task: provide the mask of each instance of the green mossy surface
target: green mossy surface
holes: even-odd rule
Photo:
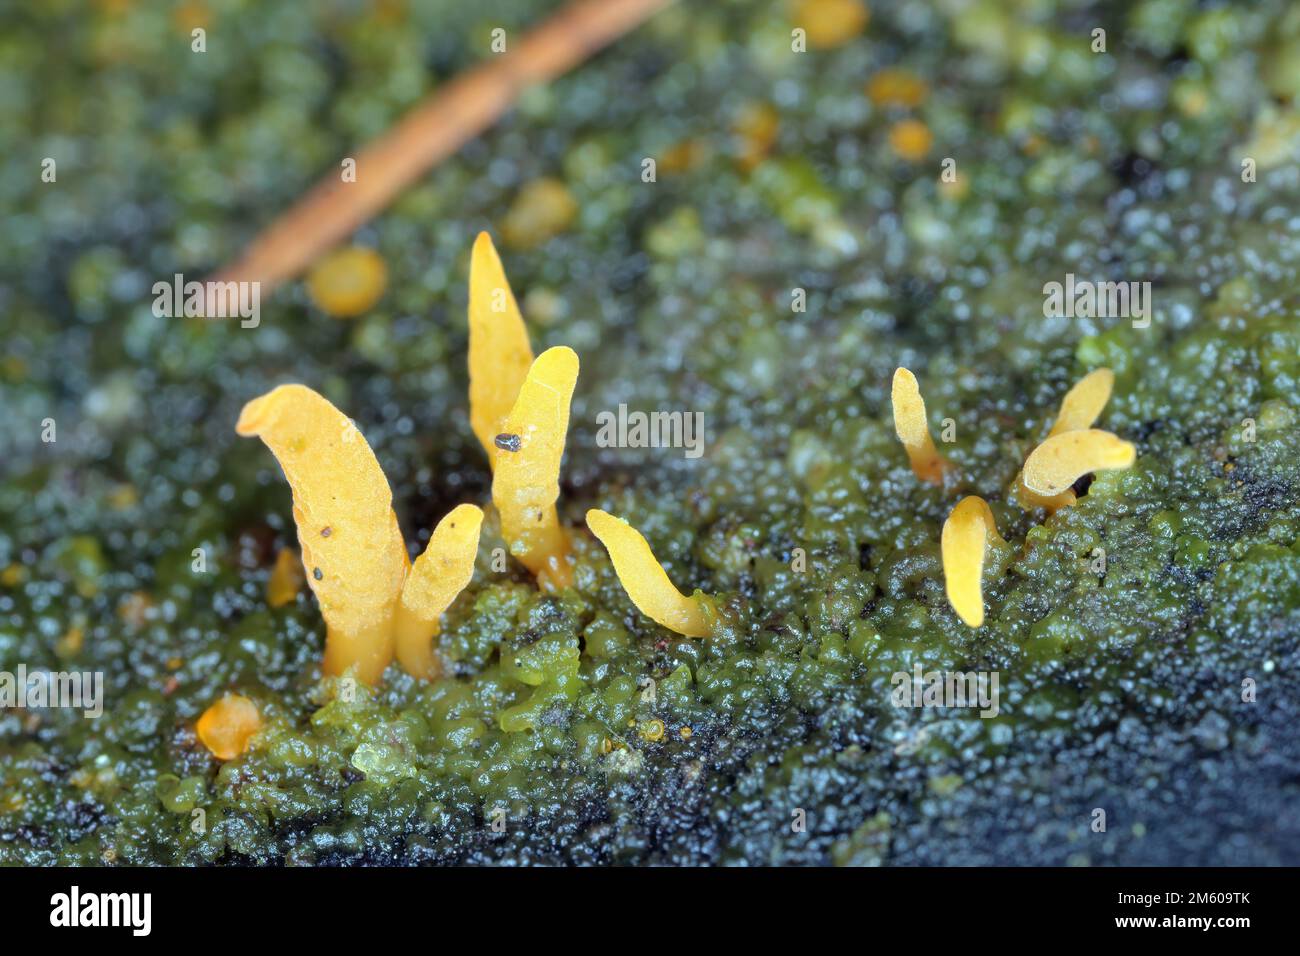
[[[356,237],[386,258],[390,288],[375,310],[351,323],[327,318],[294,283],[263,304],[260,327],[152,315],[150,285],[179,271],[195,279],[231,257],[296,194],[439,83],[485,54],[490,28],[523,29],[551,5],[513,2],[431,3],[383,16],[366,4],[209,2],[208,53],[197,55],[165,6],[54,1],[7,13],[0,39],[0,332],[6,345],[0,371],[0,666],[103,671],[106,713],[0,711],[0,863],[1193,863],[1300,863],[1300,695],[1300,171],[1295,144],[1244,184],[1239,165],[1260,132],[1295,130],[1300,17],[1283,1],[1205,9],[1180,0],[1098,4],[876,3],[864,38],[835,50],[792,55],[783,3],[681,4],[553,86],[528,92],[505,121],[419,182]],[[724,626],[708,641],[679,639],[634,612],[599,545],[578,530],[575,588],[545,597],[518,567],[492,572],[499,536],[489,520],[474,582],[449,611],[439,645],[453,676],[428,686],[391,669],[383,688],[346,701],[319,673],[324,628],[309,592],[275,610],[264,598],[276,549],[295,544],[288,489],[267,449],[233,434],[240,405],[282,381],[310,384],[355,418],[383,465],[413,551],[452,505],[488,501],[489,471],[467,423],[465,351],[468,248],[479,228],[497,232],[522,183],[558,177],[580,204],[572,228],[535,248],[501,250],[538,348],[567,343],[582,357],[559,506],[571,527],[599,506],[640,527],[678,585],[719,594]],[[1073,381],[1102,364],[1116,370],[1115,394],[1098,424],[1138,444],[1134,469],[1099,475],[1076,506],[1048,518],[1017,509],[1006,492]],[[963,493],[986,497],[1010,546],[989,562],[986,626],[968,630],[945,602],[938,544],[943,519]],[[944,490],[918,485],[893,434],[887,388],[897,364],[917,372],[933,425],[953,419],[955,482]],[[705,412],[707,454],[597,448],[595,415],[618,407]],[[1042,286],[1066,275],[1153,282],[1154,320],[1044,318]],[[926,670],[998,670],[1001,713],[892,707],[890,676],[919,662]],[[222,766],[194,740],[195,718],[227,689],[255,699],[267,720],[255,750]],[[770,157],[748,174],[733,162],[732,118],[752,102],[772,103],[781,122]],[[880,110],[863,95],[865,80],[883,64],[907,66],[932,87],[916,111]],[[931,159],[909,166],[891,156],[887,129],[905,114],[921,118],[936,135]],[[703,146],[699,165],[641,182],[641,161],[689,138]],[[938,189],[939,160],[951,155],[970,188],[958,199]],[[1093,27],[1107,28],[1109,53],[1089,52]],[[44,156],[58,157],[58,183],[39,181]],[[1107,833],[1089,831],[1096,807],[1108,811]],[[791,312],[792,289],[807,290],[807,312]]]

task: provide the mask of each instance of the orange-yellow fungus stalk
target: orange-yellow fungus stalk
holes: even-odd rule
[[[712,632],[711,616],[704,597],[698,590],[691,598],[684,595],[674,586],[643,536],[625,521],[599,509],[587,511],[586,521],[589,528],[607,549],[619,580],[629,598],[639,611],[666,628],[688,637],[706,637]]]
[[[982,588],[982,576],[987,546],[990,538],[999,543],[1005,543],[997,530],[993,515],[987,503],[979,496],[969,496],[961,500],[950,514],[942,529],[941,549],[947,597],[955,612],[969,627],[976,628],[982,625],[984,618],[984,606]]]
[[[199,739],[212,754],[222,761],[232,760],[246,752],[251,738],[261,728],[262,720],[256,704],[242,695],[228,694],[207,708],[197,722],[196,729]]]
[[[1056,495],[1068,489],[1083,475],[1099,470],[1128,468],[1133,464],[1136,456],[1135,446],[1106,431],[1086,429],[1061,433],[1049,438],[1036,448],[1026,461],[1023,472],[1023,482],[1029,490],[1041,495]]]
[[[899,367],[894,374],[891,393],[896,434],[905,447],[914,473],[918,479],[937,484],[941,483],[947,464],[936,449],[931,437],[927,421],[925,404],[921,396],[916,378],[907,368]]]
[[[437,525],[425,550],[414,563],[403,587],[395,623],[396,657],[408,674],[424,679],[435,679],[441,672],[441,666],[432,648],[432,640],[440,631],[440,616],[472,579],[483,515],[482,510],[475,505],[463,504],[450,511]]]
[[[556,347],[547,350],[532,363],[511,411],[492,440],[498,448],[491,496],[500,515],[502,532],[512,554],[536,576],[540,585],[555,590],[571,584],[570,542],[559,521],[555,503],[559,495],[559,471],[567,435],[571,399],[580,366],[577,354],[568,347]]]
[[[469,321],[468,365],[471,426],[494,466],[499,451],[494,443],[495,436],[501,433],[501,421],[510,413],[534,359],[526,327],[496,250],[489,235],[483,231],[477,237],[471,254],[468,315]]]
[[[281,607],[294,601],[305,580],[301,561],[295,548],[281,548],[277,555],[273,568],[267,583],[266,594],[268,605],[273,608]]]
[[[293,491],[293,512],[308,582],[317,596],[327,627],[324,669],[327,674],[341,675],[351,668],[359,681],[376,684],[393,655],[393,619],[410,561],[393,511],[390,487],[370,447],[351,421],[321,395],[302,385],[284,385],[246,404],[235,427],[240,436],[260,436],[276,457]]]
[[[1088,429],[1095,423],[1108,401],[1113,390],[1114,374],[1109,368],[1100,368],[1090,373],[1073,386],[1063,397],[1057,417],[1048,438],[1071,431]],[[1017,496],[1021,504],[1027,508],[1043,507],[1050,513],[1075,503],[1076,497],[1072,489],[1068,489],[1055,496],[1039,495],[1024,484],[1023,471],[1017,480]]]

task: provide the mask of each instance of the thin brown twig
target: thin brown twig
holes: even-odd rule
[[[297,202],[259,234],[238,260],[229,264],[213,278],[217,281],[261,282],[261,295],[267,295],[375,215],[410,183],[492,125],[528,86],[548,81],[570,70],[674,0],[574,0],[533,30],[507,51],[457,76],[402,117],[394,126],[356,153],[356,182],[343,182],[337,171],[324,176]]]

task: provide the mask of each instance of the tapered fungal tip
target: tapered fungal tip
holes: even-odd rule
[[[236,423],[236,431],[240,436],[247,437],[259,435],[266,431],[272,424],[279,409],[298,391],[306,391],[305,386],[289,384],[279,386],[245,404]]]

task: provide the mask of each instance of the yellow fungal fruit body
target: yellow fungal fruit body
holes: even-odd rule
[[[432,639],[439,632],[441,615],[472,579],[483,515],[482,510],[473,505],[463,504],[454,509],[438,523],[424,552],[414,563],[403,587],[395,623],[396,657],[408,674],[424,679],[435,679],[441,672],[441,667],[432,647]]]
[[[712,630],[711,617],[705,601],[699,593],[688,597],[679,592],[655,557],[645,538],[625,521],[599,509],[587,511],[586,519],[588,527],[607,549],[619,580],[631,601],[641,613],[674,632],[696,638],[708,636]]]
[[[733,124],[733,131],[735,135],[735,157],[737,165],[744,171],[750,171],[766,158],[776,141],[779,128],[779,115],[774,107],[766,103],[749,103],[741,109]]]
[[[501,432],[501,423],[510,412],[533,362],[533,356],[526,327],[497,252],[489,235],[484,232],[477,237],[471,255],[468,316],[469,322],[469,389],[471,426],[494,466],[498,451],[493,439]]]
[[[967,496],[955,507],[944,524],[941,539],[941,549],[947,597],[954,610],[967,625],[974,628],[981,626],[984,619],[982,576],[987,545],[990,537],[999,543],[1004,543],[996,528],[995,520],[987,503],[979,496]]]
[[[909,162],[918,162],[923,159],[930,153],[933,143],[933,136],[927,126],[919,120],[910,119],[901,121],[890,128],[889,136],[890,147],[899,158]]]
[[[1114,376],[1109,368],[1100,368],[1090,373],[1073,386],[1063,398],[1056,420],[1049,434],[1049,438],[1066,432],[1087,429],[1093,425],[1109,400],[1113,388]],[[1055,496],[1039,495],[1024,484],[1023,471],[1017,480],[1016,497],[1026,508],[1043,507],[1050,513],[1075,503],[1076,497],[1073,491],[1068,489]]]
[[[869,20],[870,14],[868,7],[860,0],[794,0],[792,7],[792,25],[806,30],[808,45],[814,48],[833,48],[848,42],[862,33]]]
[[[518,249],[534,248],[568,229],[578,212],[577,201],[564,183],[554,178],[540,178],[525,185],[512,204],[502,224],[502,238],[508,246]]]
[[[282,548],[279,552],[267,584],[267,602],[273,608],[278,608],[293,602],[305,581],[301,562],[296,550],[289,548]]]
[[[196,731],[201,742],[217,758],[224,761],[233,759],[246,752],[251,738],[261,728],[262,722],[257,706],[249,699],[240,695],[228,694],[206,709],[197,722]]]
[[[367,312],[377,303],[384,293],[387,282],[387,270],[383,258],[374,250],[363,247],[349,247],[331,253],[320,260],[307,277],[308,293],[314,303],[328,314],[336,318],[352,318]]]
[[[1108,432],[1092,429],[1067,432],[1050,437],[1035,449],[1026,461],[1023,472],[1024,485],[1031,491],[1041,495],[1056,495],[1068,489],[1083,475],[1099,470],[1127,468],[1133,464],[1136,456],[1135,446]]]
[[[937,484],[942,484],[946,463],[935,447],[930,434],[926,416],[926,409],[915,376],[907,368],[899,367],[893,377],[891,396],[896,434],[906,449],[914,473],[918,479]]]
[[[555,504],[559,494],[558,476],[567,434],[571,399],[580,365],[574,350],[558,346],[543,353],[532,363],[513,408],[494,438],[498,451],[491,495],[500,515],[502,532],[513,555],[535,575],[542,586],[554,590],[568,585],[572,579],[568,537],[559,522]]]
[[[370,447],[351,421],[321,395],[302,385],[284,385],[246,404],[235,429],[242,436],[260,436],[278,460],[293,493],[293,511],[307,580],[318,598],[327,627],[324,668],[327,674],[340,675],[351,669],[361,682],[376,684],[393,655],[393,617],[410,563],[391,504],[390,487]]]
[[[913,108],[924,102],[928,91],[925,81],[915,74],[903,69],[887,68],[875,73],[868,82],[866,90],[868,96],[877,106]]]
[[[1100,368],[1090,373],[1073,386],[1063,398],[1057,418],[1049,434],[1050,437],[1066,432],[1091,428],[1108,402],[1113,390],[1114,374],[1109,368]]]

